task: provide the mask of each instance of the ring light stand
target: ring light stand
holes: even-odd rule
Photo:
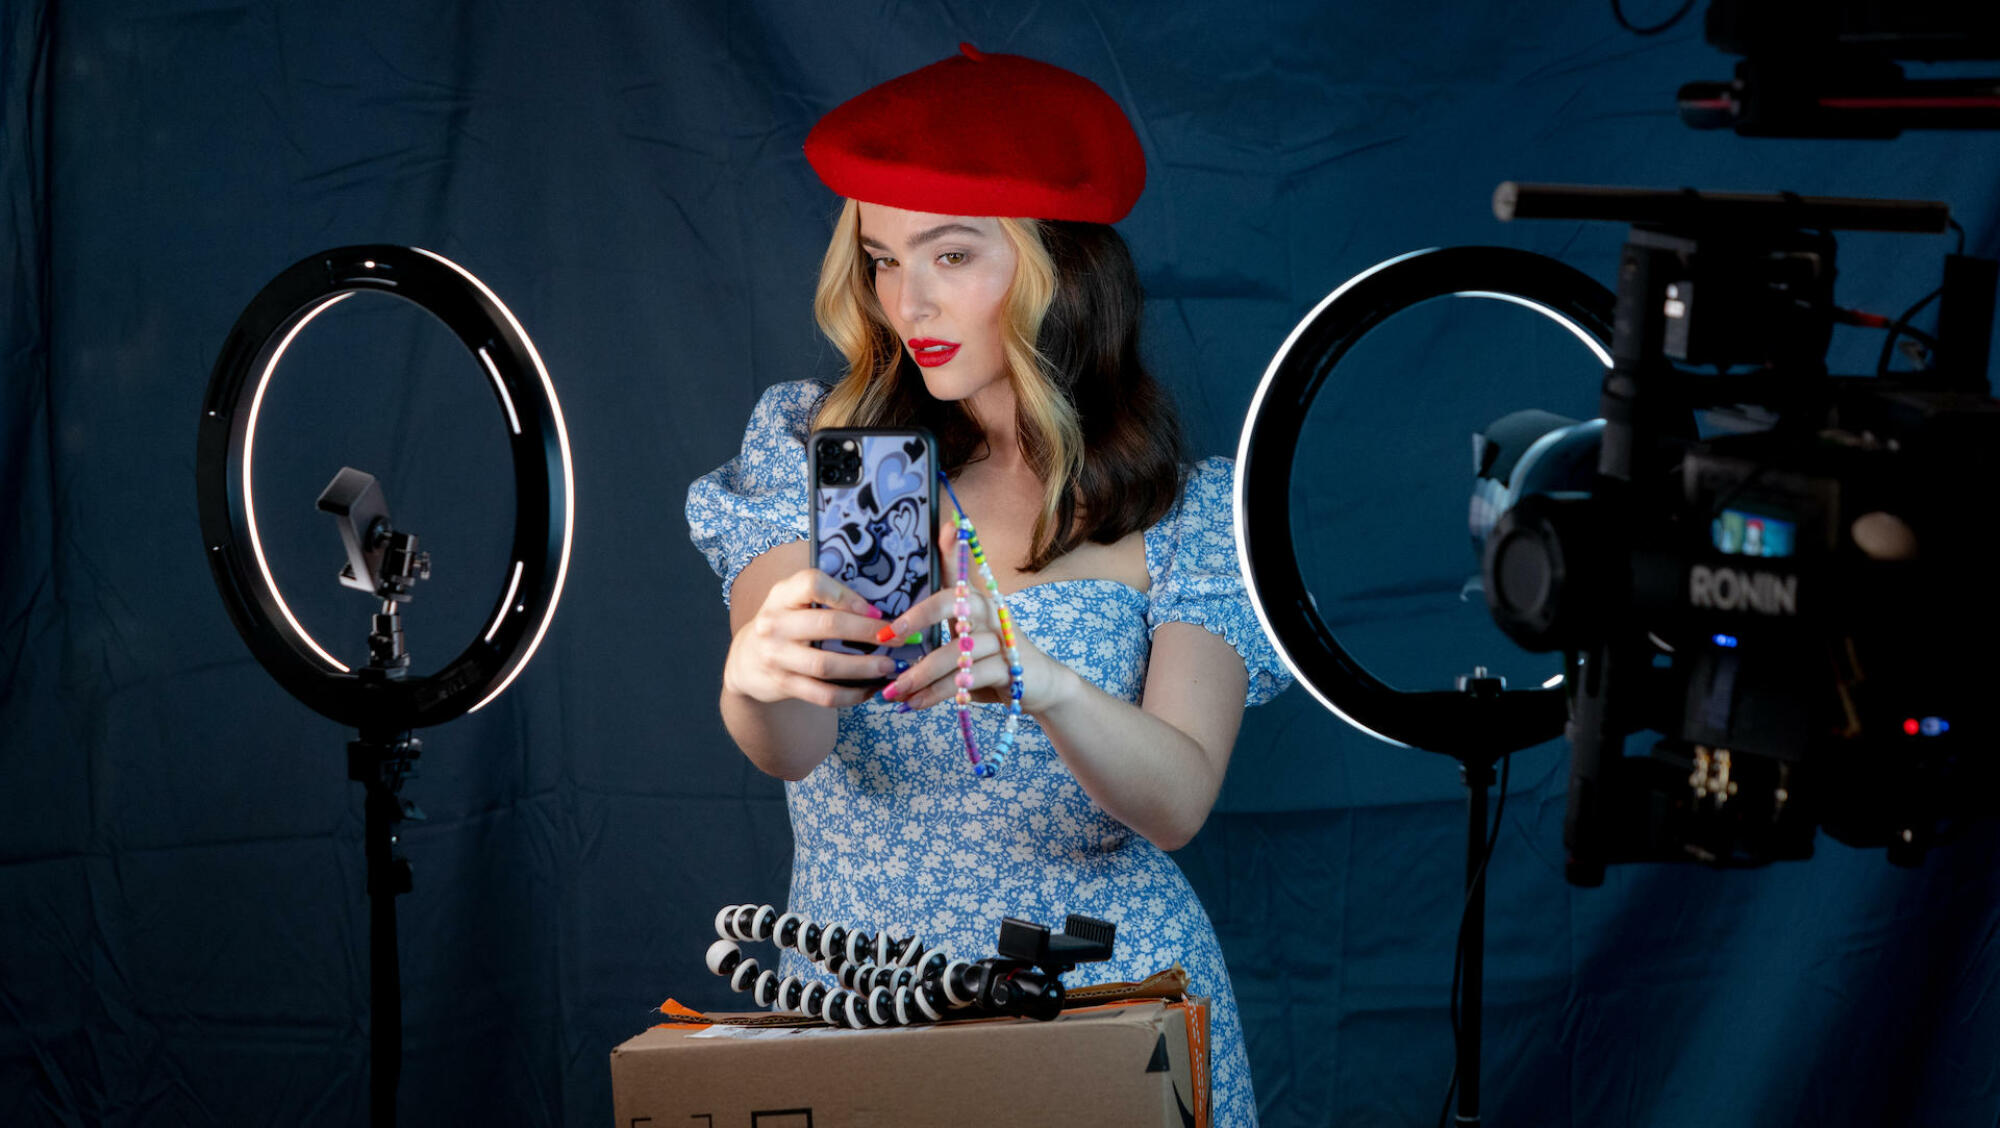
[[[1487,831],[1487,794],[1501,758],[1561,735],[1565,724],[1564,688],[1508,691],[1482,667],[1459,679],[1457,691],[1399,692],[1373,676],[1339,644],[1304,583],[1291,525],[1290,480],[1299,439],[1311,402],[1339,361],[1362,337],[1396,313],[1431,299],[1454,296],[1499,299],[1546,315],[1580,339],[1604,366],[1609,366],[1613,295],[1580,271],[1537,254],[1504,248],[1468,247],[1418,251],[1383,262],[1334,289],[1291,333],[1268,367],[1247,416],[1237,454],[1234,508],[1240,565],[1256,615],[1288,668],[1322,705],[1359,731],[1390,744],[1441,753],[1458,761],[1468,794],[1466,896],[1460,954],[1464,963],[1461,1020],[1456,1044],[1459,1126],[1477,1125],[1483,952],[1484,866]]]
[[[267,284],[234,324],[213,370],[202,408],[196,466],[200,516],[207,558],[231,620],[258,661],[282,687],[317,712],[359,733],[347,747],[349,778],[364,785],[366,873],[370,910],[371,992],[371,1120],[376,1125],[394,1124],[401,1046],[400,993],[394,898],[412,888],[410,865],[396,850],[396,824],[423,814],[399,793],[422,749],[412,730],[448,721],[490,703],[517,678],[548,631],[566,578],[574,521],[571,454],[559,402],[542,360],[516,318],[483,283],[455,264],[426,250],[374,244],[334,249],[299,261]],[[294,338],[326,308],[366,290],[407,300],[439,319],[476,358],[499,403],[512,458],[517,512],[508,571],[486,628],[440,671],[410,678],[398,610],[430,569],[412,534],[394,529],[381,491],[370,475],[344,467],[320,498],[319,507],[337,518],[350,560],[340,581],[383,600],[370,633],[368,666],[351,670],[314,639],[295,617],[276,585],[259,533],[252,473],[259,412],[273,376]]]

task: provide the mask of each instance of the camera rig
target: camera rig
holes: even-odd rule
[[[1835,305],[1835,231],[1942,232],[1951,222],[1941,203],[1502,184],[1493,201],[1499,217],[1613,220],[1631,224],[1615,293],[1553,259],[1505,247],[1459,247],[1412,252],[1375,265],[1330,292],[1278,349],[1254,397],[1237,452],[1236,533],[1246,588],[1263,628],[1303,687],[1351,727],[1390,743],[1456,759],[1467,789],[1466,882],[1453,987],[1459,1124],[1478,1124],[1485,865],[1491,854],[1486,795],[1509,753],[1567,735],[1573,754],[1565,833],[1567,879],[1594,886],[1610,862],[1693,861],[1734,867],[1810,855],[1817,827],[1845,842],[1886,846],[1893,862],[1914,863],[1962,817],[2000,811],[1979,647],[2000,614],[1980,593],[1985,537],[1964,510],[2000,456],[2000,405],[1985,396],[1995,264],[1955,254],[1943,287],[1894,321]],[[1444,297],[1503,300],[1549,318],[1587,347],[1603,374],[1598,418],[1580,422],[1544,412],[1515,412],[1475,435],[1470,525],[1491,616],[1524,649],[1563,653],[1564,673],[1536,688],[1513,688],[1478,667],[1453,690],[1401,690],[1377,679],[1336,637],[1337,614],[1308,588],[1290,511],[1292,464],[1311,402],[1360,339],[1402,311]],[[1824,359],[1837,322],[1890,330],[1875,377],[1832,377]],[[1929,344],[1922,372],[1889,374],[1898,336]],[[1911,317],[1942,296],[1937,337],[1912,330]],[[1647,755],[1626,756],[1627,738],[1649,730],[1660,736]]]
[[[1502,184],[1494,200],[1500,218],[1612,219],[1632,224],[1619,267],[1612,350],[1596,422],[1490,432],[1481,457],[1491,464],[1516,455],[1505,486],[1512,502],[1484,534],[1483,583],[1495,622],[1525,649],[1566,654],[1572,765],[1565,830],[1568,880],[1594,886],[1608,862],[1690,860],[1733,866],[1810,856],[1816,826],[1851,845],[1887,847],[1891,861],[1913,865],[1957,818],[2000,811],[1984,643],[2000,625],[2000,605],[1982,596],[1986,536],[1966,499],[2000,469],[2000,405],[1984,394],[1996,275],[1993,262],[1954,254],[1947,262],[1932,367],[1914,373],[1829,376],[1824,357],[1837,320],[1870,320],[1834,305],[1835,231],[1943,232],[1950,216],[1943,204]],[[1542,472],[1522,444],[1550,447],[1596,447],[1582,469]],[[1624,738],[1645,729],[1661,734],[1648,756],[1625,756]]]
[[[1837,306],[1835,231],[1936,233],[1955,226],[1942,203],[1503,184],[1493,199],[1498,216],[1629,223],[1615,294],[1559,261],[1503,247],[1457,247],[1410,252],[1368,268],[1333,290],[1286,337],[1256,389],[1237,450],[1235,506],[1239,561],[1257,618],[1300,685],[1351,727],[1390,744],[1452,756],[1467,786],[1466,884],[1452,984],[1457,1124],[1478,1125],[1485,867],[1497,838],[1487,835],[1487,792],[1510,753],[1565,735],[1573,753],[1565,830],[1567,880],[1595,886],[1614,861],[1688,861],[1742,866],[1810,855],[1816,830],[1913,865],[1962,818],[2000,813],[1982,644],[2000,623],[2000,607],[1983,595],[1985,539],[1973,505],[2000,455],[2000,406],[1986,395],[1996,264],[1959,253],[1946,259],[1944,284],[1894,320]],[[1344,357],[1368,333],[1403,310],[1443,297],[1505,300],[1556,322],[1589,348],[1604,372],[1598,419],[1516,411],[1475,435],[1470,529],[1492,618],[1521,647],[1564,654],[1564,673],[1536,688],[1512,688],[1478,667],[1452,691],[1395,689],[1343,647],[1304,574],[1289,510],[1292,464],[1309,406]],[[1713,0],[1706,13],[1708,42],[1743,57],[1732,83],[1690,83],[1679,92],[1685,122],[1751,136],[1894,137],[1903,129],[2000,128],[2000,80],[1906,79],[1898,60],[2000,59],[2000,9],[1931,0],[1888,5],[1868,0]],[[1836,323],[1888,330],[1873,377],[1830,376],[1824,358]],[[1900,338],[1919,343],[1920,372],[1890,374]],[[1941,297],[1935,338],[1909,322]],[[1649,755],[1627,756],[1627,737],[1658,733]]]

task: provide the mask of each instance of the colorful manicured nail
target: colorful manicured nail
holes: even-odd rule
[[[892,701],[896,701],[900,695],[901,691],[897,683],[892,682],[881,691],[881,695],[885,700]]]
[[[909,645],[917,645],[922,643],[923,639],[923,632],[918,631],[910,633],[904,641]]]
[[[885,613],[879,608],[871,604],[865,606],[864,614],[875,619],[882,619]]]
[[[911,705],[906,701],[901,701],[896,704],[895,713],[907,713],[912,711]]]
[[[900,673],[905,671],[910,667],[907,661],[898,659],[894,661],[895,672]]]
[[[885,625],[877,631],[876,640],[880,643],[889,643],[897,637],[897,633],[892,625]]]

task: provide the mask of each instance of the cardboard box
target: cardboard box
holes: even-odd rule
[[[799,1029],[674,1025],[655,1027],[617,1047],[610,1057],[618,1128],[880,1128],[932,1125],[965,1128],[1067,1125],[1205,1128],[1209,1121],[1206,1001],[1145,999],[1069,1010],[1054,1020],[992,1019],[855,1031],[818,1027]]]

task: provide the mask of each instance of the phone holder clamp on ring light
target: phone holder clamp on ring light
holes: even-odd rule
[[[422,814],[398,793],[421,748],[410,732],[481,708],[503,693],[530,660],[549,628],[565,581],[573,537],[574,495],[571,453],[559,401],[542,360],[519,322],[493,292],[463,268],[425,249],[366,244],[330,250],[299,261],[271,280],[244,309],[225,341],[204,397],[196,460],[199,512],[207,559],[231,620],[258,661],[282,687],[318,713],[361,733],[348,747],[349,776],[365,787],[365,843],[371,916],[371,1110],[374,1124],[393,1124],[400,1062],[400,1010],[394,896],[410,889],[409,862],[395,854],[395,824]],[[512,460],[516,513],[509,568],[486,626],[455,659],[428,676],[409,678],[376,662],[358,671],[339,661],[299,623],[276,584],[259,532],[253,472],[257,427],[267,391],[288,347],[311,321],[336,303],[368,290],[411,302],[440,320],[476,358],[499,404]]]
[[[1458,691],[1398,691],[1375,677],[1338,642],[1305,583],[1293,537],[1290,488],[1294,459],[1310,405],[1334,368],[1361,338],[1392,316],[1422,302],[1449,296],[1499,299],[1542,313],[1574,335],[1609,368],[1614,298],[1602,285],[1574,268],[1531,252],[1496,247],[1457,247],[1413,252],[1373,266],[1337,288],[1300,322],[1274,356],[1252,401],[1237,451],[1234,508],[1240,567],[1255,612],[1286,666],[1321,704],[1354,728],[1388,743],[1446,754],[1459,761],[1468,796],[1466,897],[1462,932],[1463,1000],[1457,1046],[1458,1123],[1478,1124],[1479,1036],[1483,965],[1483,925],[1486,801],[1496,763],[1507,754],[1561,736],[1567,716],[1564,688],[1508,689],[1481,669],[1460,680]]]

